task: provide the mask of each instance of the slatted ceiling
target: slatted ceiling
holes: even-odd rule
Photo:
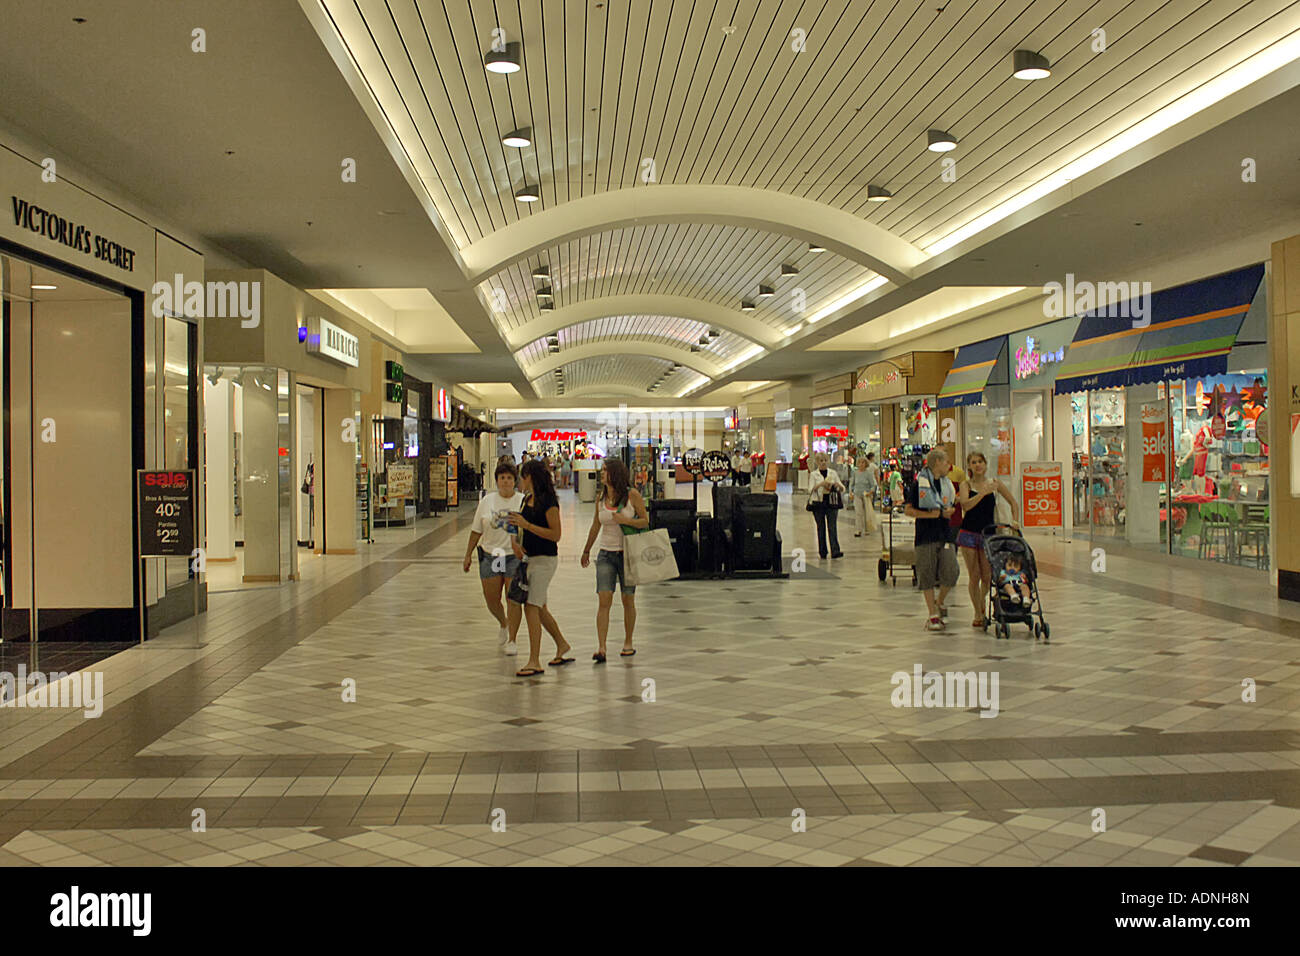
[[[750,315],[782,331],[797,320],[791,309],[790,289],[804,288],[809,311],[871,278],[871,271],[831,253],[808,254],[805,243],[773,234],[709,224],[666,223],[622,229],[577,238],[503,270],[482,285],[484,302],[491,302],[491,288],[502,287],[510,303],[509,313],[500,321],[504,328],[513,329],[542,314],[536,304],[531,270],[539,260],[549,265],[557,309],[586,299],[626,294],[664,294],[698,298],[736,311],[742,298],[754,298],[760,281],[773,283],[779,295],[767,300],[754,299],[758,308]],[[779,264],[788,260],[802,270],[798,276],[779,278]]]
[[[921,243],[931,241],[956,224],[1023,188],[1033,164],[1039,160],[1056,168],[1085,151],[1083,143],[1118,133],[1150,112],[1148,97],[1154,92],[1161,102],[1174,98],[1169,92],[1159,97],[1158,85],[1176,79],[1182,70],[1192,68],[1205,58],[1198,44],[1186,42],[1185,35],[1194,30],[1201,39],[1212,33],[1241,42],[1253,41],[1252,52],[1261,42],[1257,34],[1240,41],[1241,31],[1252,29],[1274,8],[1284,5],[1276,0],[1263,5],[1253,4],[1223,20],[1218,18],[1222,11],[1209,4],[1175,22],[1136,21],[1122,37],[1130,45],[1152,50],[1159,56],[1156,62],[1143,67],[1127,57],[1122,66],[1102,71],[1088,43],[1082,43],[1054,68],[1054,76],[1062,75],[1061,96],[1080,91],[1071,97],[1072,112],[1086,104],[1086,111],[1060,127],[1061,109],[1044,116],[1052,101],[1036,104],[998,133],[999,139],[1022,138],[1031,126],[1051,132],[1031,149],[988,172],[978,164],[981,156],[989,157],[989,148],[981,146],[966,165],[981,181],[969,184],[957,202],[946,204],[947,221],[938,221],[932,207],[943,202],[932,184],[928,190],[930,207],[923,205],[902,230],[902,223],[882,224]],[[1008,154],[994,151],[982,166],[987,167]],[[934,221],[938,226],[923,235],[919,229]],[[1117,47],[1112,39],[1111,52],[1123,55],[1125,47]],[[1070,75],[1070,64],[1083,62],[1083,66]],[[1123,28],[1127,22],[1119,19],[1116,26]],[[1240,59],[1243,54],[1234,52],[1231,59]],[[1247,25],[1240,22],[1249,15]]]
[[[744,13],[719,4],[608,5],[600,10],[582,0],[488,4],[482,0],[354,5],[350,0],[325,0],[348,32],[348,41],[387,111],[423,134],[407,144],[446,214],[458,241],[472,240],[538,210],[515,202],[510,190],[525,178],[541,178],[545,206],[612,188],[648,188],[637,179],[642,156],[655,156],[659,182],[729,182],[781,189],[838,205],[919,238],[954,225],[956,212],[989,202],[993,186],[1039,174],[1028,159],[1059,153],[1043,141],[1057,130],[1087,130],[1101,91],[1124,75],[1175,69],[1223,46],[1203,28],[1181,52],[1178,42],[1202,23],[1255,24],[1282,6],[1279,0],[1176,0],[1156,5],[1147,0],[1038,0],[1017,4],[951,0],[940,14],[928,3],[762,0]],[[937,201],[935,156],[926,152],[920,138],[931,124],[953,127],[960,137],[958,184]],[[523,40],[525,71],[508,77],[486,74],[480,61],[497,21]],[[1052,81],[1024,85],[1008,77],[1009,50],[1018,44],[1044,48],[1058,65]],[[499,145],[501,131],[526,122],[537,129],[538,145],[518,152]],[[884,177],[898,198],[885,209],[865,205],[863,186]],[[1111,54],[1091,55],[1090,29],[1100,23],[1110,31]],[[790,50],[789,28],[796,24],[809,30],[805,53]],[[1066,96],[1065,82],[1075,70],[1096,90]],[[1009,127],[1008,120],[1031,112],[1044,118]],[[737,32],[725,39],[719,27],[734,14]],[[1145,92],[1137,83],[1122,92],[1134,100]],[[927,201],[913,202],[913,190],[927,190]]]
[[[663,373],[671,368],[671,363],[650,356],[625,356],[619,355],[588,358],[565,364],[563,368],[566,394],[588,387],[623,385],[643,390],[661,379]],[[669,376],[657,391],[656,395],[673,395],[704,377],[688,369],[681,369]],[[552,372],[532,380],[533,386],[541,397],[551,397],[557,394],[556,377]]]
[[[604,317],[557,330],[561,351],[583,345],[601,342],[614,342],[631,338],[651,340],[667,346],[682,350],[683,360],[689,355],[689,346],[697,345],[710,329],[707,324],[683,320],[675,317],[634,315]],[[734,333],[719,329],[720,334],[700,349],[700,355],[723,365],[751,348],[752,342]],[[547,336],[542,336],[514,353],[525,369],[549,355]]]

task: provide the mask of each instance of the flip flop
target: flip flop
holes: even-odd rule
[[[597,652],[593,654],[593,661],[596,663],[600,663],[602,664],[606,662],[606,655],[603,653]]]
[[[569,657],[561,657],[548,662],[548,666],[561,666],[575,661],[577,658]]]
[[[525,668],[516,672],[515,676],[523,678],[538,676],[545,673],[544,669],[538,668]]]
[[[620,651],[620,657],[628,657],[632,656],[636,654],[636,649],[624,649]]]

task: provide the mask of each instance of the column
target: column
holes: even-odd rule
[[[1270,476],[1270,506],[1271,532],[1278,596],[1287,600],[1300,601],[1300,496],[1300,436],[1291,425],[1300,415],[1300,235],[1273,244],[1269,301],[1270,317],[1269,322],[1270,368],[1267,411]]]
[[[244,541],[244,559],[243,578],[245,582],[277,582],[282,580],[280,553],[280,512],[278,444],[279,428],[275,370],[247,370],[242,377],[243,445],[243,483],[242,506]]]
[[[323,489],[318,482],[317,497],[318,527],[323,528],[325,554],[356,554],[356,444],[345,440],[343,422],[355,415],[356,399],[351,389],[323,389],[322,437],[323,445],[317,467],[323,478]]]

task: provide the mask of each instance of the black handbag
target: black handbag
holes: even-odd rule
[[[507,589],[507,600],[522,605],[527,602],[528,592],[527,569],[527,558],[519,561]]]
[[[837,489],[831,489],[824,494],[823,501],[828,510],[833,510],[843,509],[843,497],[841,492]]]

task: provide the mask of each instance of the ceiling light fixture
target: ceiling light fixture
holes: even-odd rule
[[[703,335],[698,339],[698,344],[702,346],[706,346],[712,344],[710,339],[707,335]]]
[[[515,194],[516,200],[520,202],[535,202],[540,200],[540,191],[538,185],[526,183]]]
[[[511,131],[503,136],[502,141],[503,145],[514,148],[524,148],[532,145],[532,131],[531,127],[522,127]]]
[[[791,276],[799,274],[799,269],[795,266],[791,264],[782,264],[780,272],[781,276]]]
[[[500,74],[509,74],[517,72],[521,69],[521,43],[517,42],[507,42],[503,50],[490,50],[484,57],[485,68],[490,72]]]
[[[927,144],[929,150],[937,152],[946,152],[955,149],[957,145],[957,140],[952,134],[943,130],[935,129],[931,129],[927,131]]]
[[[31,287],[32,290],[45,291],[49,291],[56,290],[58,286],[46,284],[33,284]]]
[[[765,285],[759,285],[758,297],[763,298],[770,297],[776,294],[773,287]]]
[[[1051,74],[1050,63],[1046,57],[1035,51],[1020,49],[1013,52],[1013,77],[1022,80],[1034,80],[1048,78]]]
[[[875,185],[868,185],[867,194],[868,201],[873,202],[883,202],[887,201],[893,197],[892,192],[883,187]]]
[[[530,276],[535,279],[549,279],[550,274],[547,266],[539,264],[539,265],[533,268]]]
[[[543,286],[537,289],[535,294],[540,298],[542,297],[547,298],[553,298],[552,286]]]
[[[553,300],[547,299],[541,300],[538,303],[540,311],[546,312],[547,311],[554,311],[554,305]]]
[[[813,253],[818,253],[826,251],[825,246],[815,242],[810,242],[808,246],[808,252]]]
[[[720,331],[716,329],[710,328],[707,333],[710,338],[715,338],[721,335]]]
[[[756,307],[755,303],[749,300],[742,300],[741,307],[740,306],[742,312],[749,312],[754,311]]]

